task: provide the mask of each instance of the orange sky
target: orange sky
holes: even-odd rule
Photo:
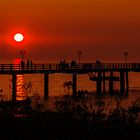
[[[124,59],[123,54],[124,51],[128,51],[129,59],[130,61],[134,59],[135,60],[140,61],[140,54],[139,56],[140,48],[140,0],[4,0],[0,2],[0,27],[1,25],[0,34],[0,51],[0,59],[7,58],[5,59],[17,57],[19,50],[19,44],[13,43],[12,37],[14,33],[21,31],[25,36],[25,41],[20,45],[25,48],[27,58],[66,59],[71,59],[77,57],[77,50],[83,51],[82,58],[95,61],[97,59],[105,60],[108,59],[114,60]]]

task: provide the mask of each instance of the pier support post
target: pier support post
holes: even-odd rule
[[[110,71],[110,75],[109,84],[109,91],[110,95],[113,95],[113,90],[114,92],[113,87],[113,71]]]
[[[48,99],[49,95],[49,74],[46,74],[45,72],[44,77],[44,99]]]
[[[72,94],[75,98],[76,97],[77,89],[77,74],[73,74],[73,79],[72,90]]]
[[[125,90],[125,74],[122,70],[120,73],[120,93],[123,94],[124,94]]]
[[[99,70],[98,72],[96,84],[96,88],[98,96],[99,95],[101,95],[102,91],[102,83],[101,74],[102,74]]]
[[[128,96],[129,88],[129,80],[128,75],[128,71],[126,71],[126,96]]]
[[[103,72],[103,93],[105,93],[105,72]]]
[[[16,84],[17,79],[17,75],[15,74],[13,74],[12,77],[12,101],[16,101],[16,97],[17,87],[17,82]]]

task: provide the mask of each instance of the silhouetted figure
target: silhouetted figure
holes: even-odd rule
[[[62,60],[60,60],[60,65],[62,65]]]
[[[24,69],[24,62],[25,61],[21,60],[21,68]]]
[[[64,66],[66,62],[64,59],[62,63]]]
[[[59,67],[59,69],[63,69],[68,68],[68,62],[67,64],[65,60],[61,61],[63,60],[60,60]]]
[[[68,63],[65,63],[65,68],[68,68],[69,67]]]
[[[60,60],[59,67],[59,69],[61,69],[63,64],[62,60]]]
[[[100,64],[102,63],[98,60],[96,60],[96,64]]]
[[[29,66],[30,62],[31,61],[27,60],[27,70],[29,70]]]
[[[101,67],[101,62],[98,60],[96,60],[96,67],[99,68]]]
[[[32,59],[30,62],[31,69],[32,71],[33,64]]]
[[[76,67],[76,61],[72,60],[71,63],[71,67],[72,69],[75,65]]]
[[[62,68],[65,69],[65,68],[66,63],[64,59],[62,63]]]

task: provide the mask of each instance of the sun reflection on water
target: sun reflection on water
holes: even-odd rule
[[[17,85],[16,90],[16,100],[25,100],[26,98],[26,96],[24,88],[24,75],[22,74],[18,74],[16,77],[16,87]],[[20,64],[21,63],[21,59],[20,58],[16,58],[15,60],[14,58],[14,64]],[[19,68],[20,67],[16,68],[19,69]]]
[[[17,93],[16,100],[25,100],[26,98],[25,92],[24,89],[24,85],[23,87],[24,83],[24,75],[17,75],[17,81],[16,82],[17,86],[16,95]]]

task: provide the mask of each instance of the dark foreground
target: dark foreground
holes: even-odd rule
[[[7,107],[5,111],[1,109],[0,120],[0,138],[7,139],[44,139],[51,140],[49,139],[56,140],[87,140],[103,138],[104,139],[120,139],[128,137],[132,137],[133,139],[140,138],[140,124],[136,120],[138,116],[140,110],[138,104],[133,105],[133,106],[126,110],[118,106],[107,116],[103,111],[104,109],[104,103],[100,101],[98,103],[98,109],[91,112],[89,112],[85,104],[72,104],[71,98],[64,101],[60,101],[56,103],[57,107],[54,111],[47,110],[44,112],[37,110],[32,110],[29,106],[24,108],[24,113],[18,114],[17,112],[11,111]]]

